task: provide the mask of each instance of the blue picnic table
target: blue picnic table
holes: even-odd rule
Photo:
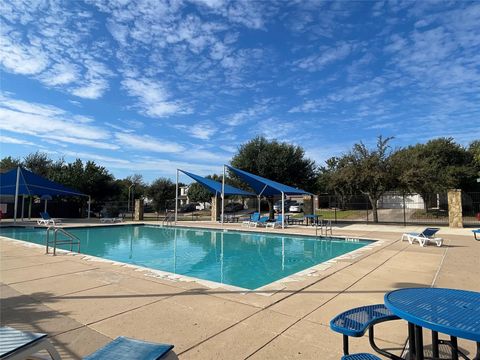
[[[458,351],[457,338],[461,338],[477,342],[477,352],[474,360],[480,359],[480,293],[471,291],[441,288],[408,288],[391,291],[384,296],[385,306],[394,314],[408,322],[410,359],[424,360],[422,328],[432,330],[432,346],[433,358],[439,358],[438,343],[445,343],[451,346],[453,359],[458,359]],[[438,333],[450,335],[450,341],[438,340]]]

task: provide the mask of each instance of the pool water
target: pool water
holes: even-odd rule
[[[286,236],[275,234],[214,230],[193,228],[163,227],[144,225],[124,225],[67,229],[81,239],[81,253],[107,259],[215,282],[221,283],[252,290],[339,256],[358,249],[371,243],[367,240],[349,241],[339,238],[316,238],[304,236]],[[0,229],[0,235],[39,244],[45,245],[45,228],[11,228]]]

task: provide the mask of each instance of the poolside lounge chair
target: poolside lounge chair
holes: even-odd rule
[[[475,229],[477,230],[472,230],[472,231],[474,235],[475,240],[480,241],[480,236],[477,238],[477,234],[480,235],[480,230],[480,229]]]
[[[249,227],[255,227],[262,226],[266,226],[269,219],[269,217],[267,216],[263,216],[265,217],[261,217],[258,221],[251,221],[249,225]]]
[[[441,229],[437,228],[427,228],[420,233],[413,233],[415,232],[408,233],[404,233],[402,236],[401,241],[408,240],[411,245],[416,241],[423,247],[427,245],[430,242],[435,242],[438,247],[442,246],[444,240],[433,236]]]
[[[162,344],[143,341],[121,336],[120,336],[109,343],[92,354],[84,358],[84,360],[125,360],[129,359],[150,360],[156,360],[165,356],[174,346],[169,344]]]
[[[10,327],[0,327],[0,358],[5,359],[24,359],[31,358],[32,355],[42,350],[46,350],[52,359],[57,360],[61,360],[60,356],[51,343],[47,340],[47,334],[20,331]]]
[[[242,226],[246,226],[249,227],[252,222],[254,222],[259,221],[260,217],[260,213],[258,212],[254,212],[250,217],[248,220],[244,220],[242,223]]]
[[[119,222],[123,222],[124,216],[125,218],[124,214],[121,214],[117,217],[108,217],[110,216],[102,217],[100,218],[100,222],[105,223],[109,222],[114,223],[118,221]]]
[[[54,226],[62,223],[63,222],[59,219],[53,218],[47,213],[49,212],[40,212],[41,219],[37,220],[37,224],[40,225],[54,225]]]
[[[278,215],[274,222],[270,222],[266,223],[266,226],[267,228],[270,227],[274,228],[278,226],[278,227],[282,227],[282,215]],[[287,226],[287,223],[285,222],[284,226]]]

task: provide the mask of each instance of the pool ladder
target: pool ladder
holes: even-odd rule
[[[49,226],[46,231],[46,254],[50,253],[49,252],[49,247],[53,247],[53,255],[56,255],[56,250],[58,245],[70,245],[70,251],[73,251],[73,246],[77,244],[77,252],[80,253],[80,239],[76,236],[67,231],[63,228],[58,227],[54,226]],[[67,239],[58,239],[58,233],[60,233],[67,237]],[[53,239],[50,239],[50,231],[53,231]]]
[[[315,227],[316,237],[318,237],[318,229],[320,229],[320,236],[323,236],[325,231],[325,236],[327,236],[329,232],[331,236],[332,234],[333,236],[332,221],[330,220],[325,220],[321,219],[320,221],[315,224]]]
[[[167,213],[165,217],[162,222],[162,226],[171,226],[174,222],[174,213]]]

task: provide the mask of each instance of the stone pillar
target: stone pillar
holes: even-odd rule
[[[144,218],[144,208],[143,199],[135,199],[134,219],[136,221],[142,221]]]
[[[308,195],[304,195],[306,196],[303,196],[303,206],[304,214],[314,214],[315,211],[313,201],[313,196]]]
[[[221,197],[215,197],[215,196],[211,198],[211,221],[216,222],[220,219],[221,213]]]
[[[462,200],[462,193],[461,189],[452,189],[448,191],[448,201],[449,223],[449,227],[454,228],[463,228]]]

